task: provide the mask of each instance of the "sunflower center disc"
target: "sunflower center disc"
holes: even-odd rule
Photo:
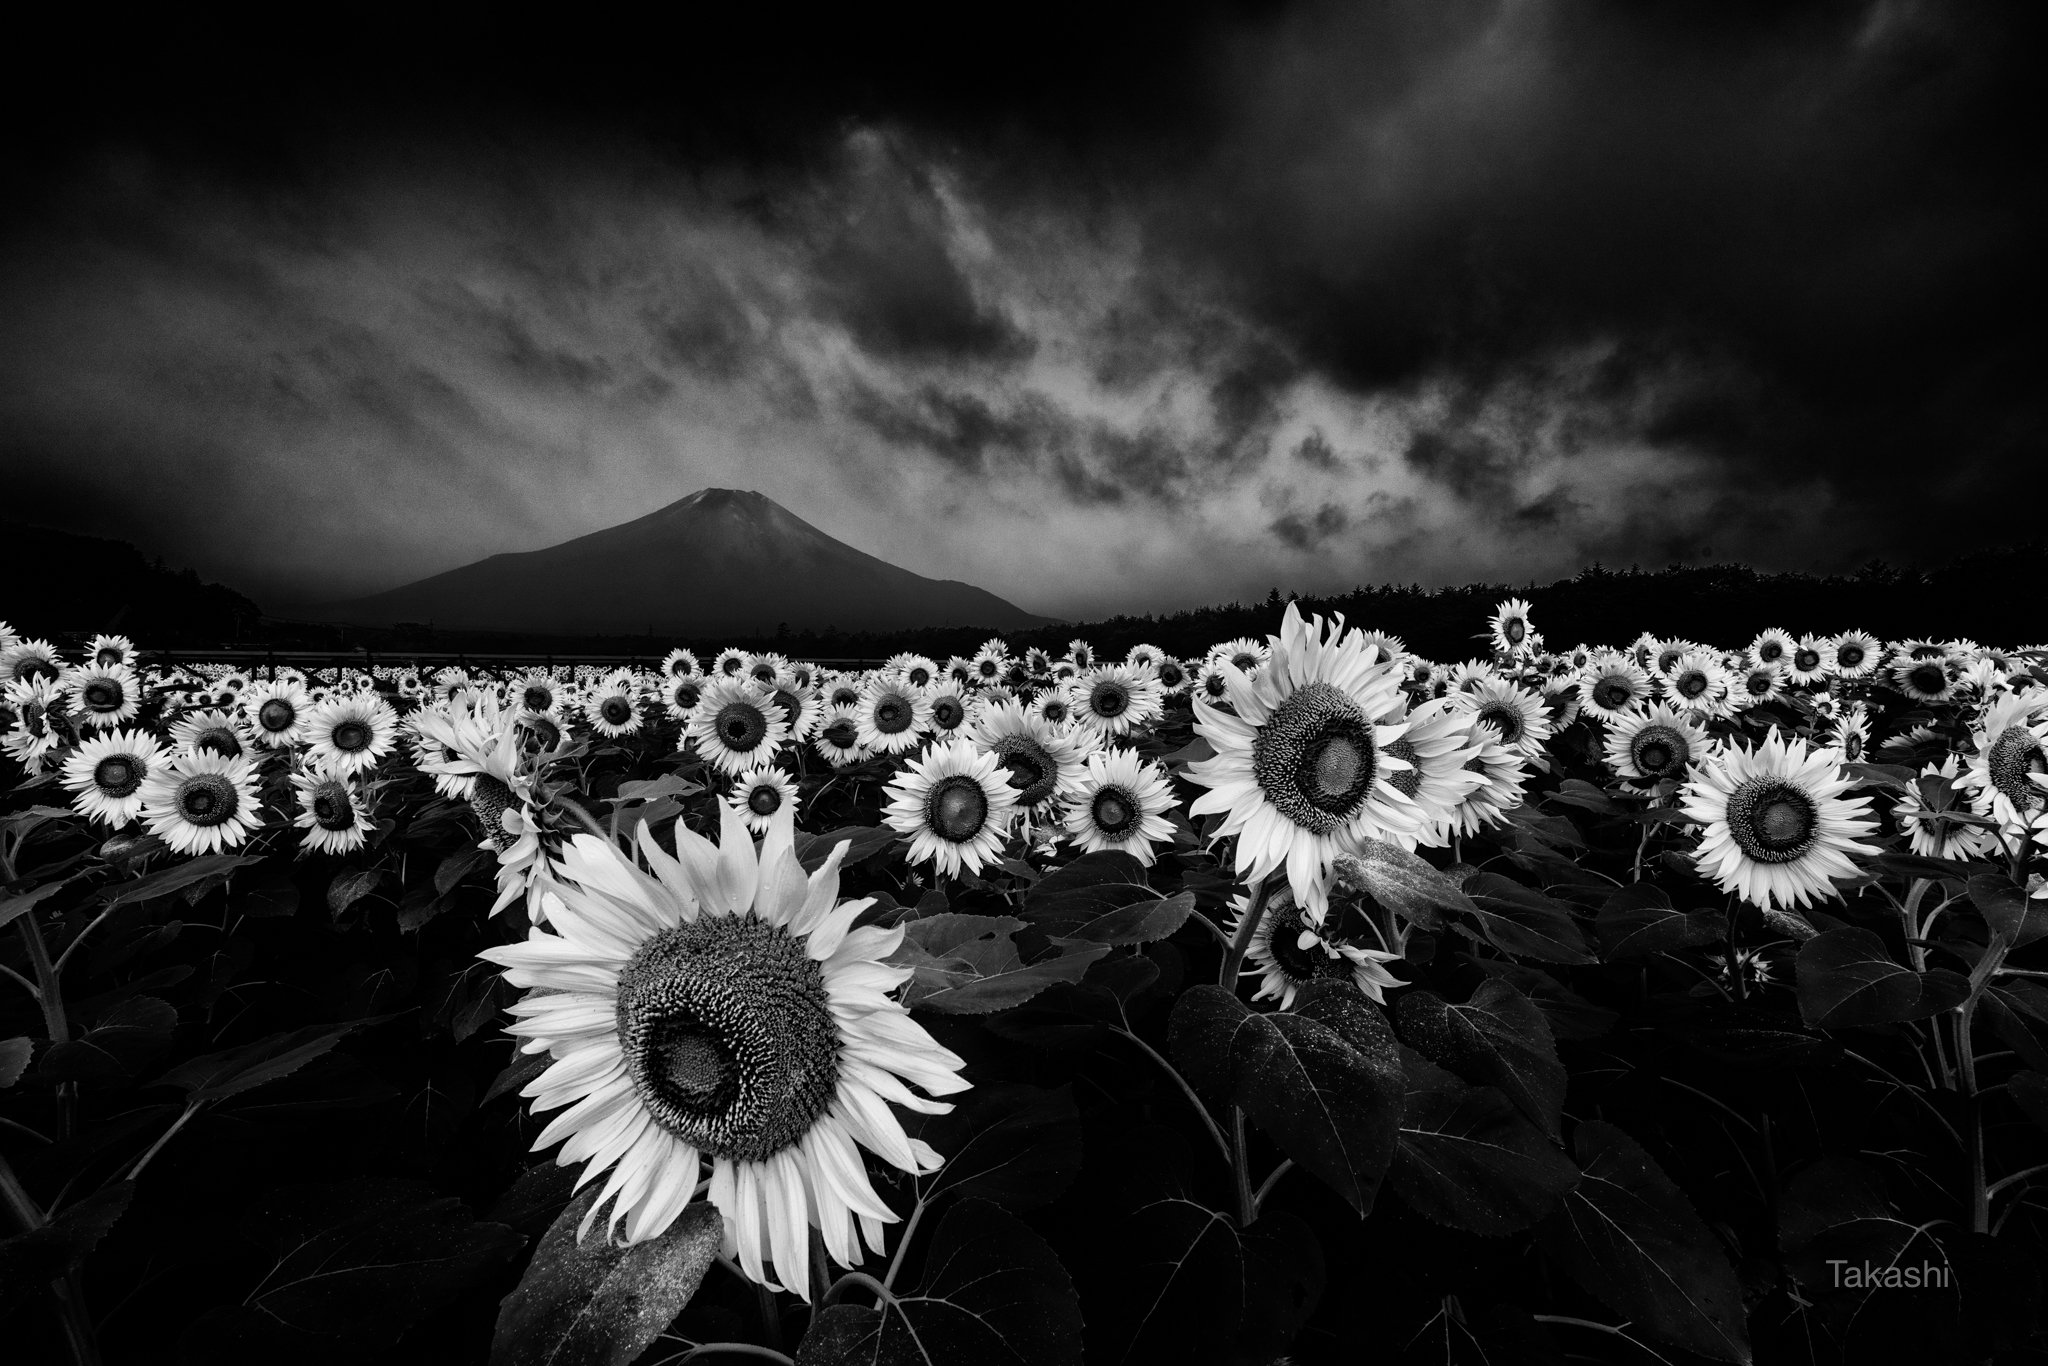
[[[1796,860],[1812,848],[1817,832],[1817,807],[1806,791],[1780,780],[1759,778],[1746,781],[1729,796],[1727,810],[1730,832],[1739,848],[1753,860],[1768,863],[1784,863]]]
[[[1370,724],[1353,701],[1327,682],[1313,682],[1301,687],[1279,704],[1253,738],[1252,765],[1255,780],[1268,801],[1291,822],[1317,833],[1329,834],[1345,827],[1363,804],[1375,772]]]
[[[548,710],[552,703],[552,695],[547,689],[531,685],[523,691],[522,698],[523,705],[529,710],[539,712]]]
[[[896,734],[907,730],[911,723],[912,709],[896,698],[887,698],[878,703],[874,710],[873,719],[876,730],[885,734]]]
[[[242,751],[239,743],[232,731],[224,727],[217,727],[201,732],[196,738],[195,744],[197,748],[205,749],[230,758],[239,757]]]
[[[800,1140],[825,1110],[836,1091],[841,1044],[819,964],[808,958],[801,940],[750,915],[704,915],[647,940],[619,975],[615,1019],[629,1078],[654,1122],[703,1153],[743,1161],[763,1161]]]
[[[765,718],[755,707],[742,704],[732,704],[725,707],[719,715],[717,729],[719,736],[729,748],[744,752],[754,749],[765,736],[766,725]]]
[[[122,701],[122,691],[114,684],[97,680],[87,686],[84,692],[84,699],[89,709],[96,711],[118,710]]]
[[[1853,645],[1842,646],[1838,652],[1838,663],[1845,668],[1854,668],[1859,667],[1866,655],[1865,650],[1859,645]]]
[[[1490,702],[1478,710],[1476,719],[1491,725],[1500,734],[1502,742],[1513,746],[1522,738],[1524,727],[1523,718],[1519,710],[1503,702]]]
[[[317,790],[313,803],[313,813],[317,824],[323,829],[333,831],[349,830],[354,824],[353,803],[344,789],[337,784],[330,784]]]
[[[921,667],[916,667],[907,674],[908,681],[918,687],[927,686],[931,680],[930,672]]]
[[[1094,823],[1106,834],[1117,835],[1129,830],[1135,819],[1135,808],[1125,794],[1115,789],[1107,789],[1097,794],[1092,811]]]
[[[94,781],[97,788],[107,796],[120,798],[130,795],[141,785],[136,763],[130,758],[117,756],[103,759],[95,766]]]
[[[852,749],[857,742],[857,735],[853,723],[842,719],[835,722],[826,729],[823,736],[824,740],[834,748],[845,749]]]
[[[748,806],[756,815],[765,816],[772,815],[781,806],[781,795],[778,789],[768,784],[755,786],[748,798]]]
[[[1750,676],[1746,687],[1750,695],[1759,697],[1767,695],[1771,691],[1772,677],[1767,672],[1760,672]]]
[[[1773,662],[1783,656],[1783,646],[1776,641],[1768,641],[1758,651],[1758,658],[1765,662]],[[1843,661],[1847,662],[1845,653]]]
[[[1708,689],[1708,680],[1704,674],[1697,672],[1689,672],[1679,678],[1678,691],[1685,697],[1695,698],[1703,694]]]
[[[962,775],[951,775],[933,789],[927,804],[928,823],[941,837],[954,842],[964,842],[973,838],[985,825],[988,813],[988,799],[977,781]]]
[[[259,722],[267,732],[278,732],[289,728],[296,718],[296,712],[292,705],[282,699],[273,699],[266,702],[259,710]]]
[[[1519,644],[1526,636],[1526,625],[1521,621],[1517,619],[1508,621],[1503,632],[1509,642]]]
[[[699,697],[699,689],[693,681],[677,684],[673,694],[676,705],[683,710],[694,709]]]
[[[233,816],[237,808],[237,795],[232,785],[219,774],[199,774],[186,779],[178,795],[178,806],[184,821],[195,826],[210,827],[222,824]]]
[[[1796,652],[1794,659],[1795,666],[1802,671],[1812,671],[1819,666],[1820,658],[1817,652],[1803,649]]]
[[[110,648],[99,650],[95,657],[95,664],[101,667],[110,667],[123,661],[120,652]]]
[[[1090,705],[1095,714],[1107,718],[1113,718],[1122,714],[1129,707],[1129,698],[1121,687],[1112,683],[1100,684],[1091,694]]]
[[[1919,691],[1927,693],[1939,693],[1946,687],[1947,681],[1945,673],[1941,668],[1931,665],[1922,665],[1912,670],[1909,676],[1912,683]]]
[[[1276,964],[1292,982],[1302,986],[1315,979],[1348,975],[1348,964],[1325,953],[1314,944],[1304,950],[1298,943],[1301,931],[1308,927],[1295,907],[1291,905],[1269,914],[1269,951]]]
[[[1671,753],[1668,747],[1661,743],[1654,742],[1643,746],[1640,755],[1640,766],[1647,771],[1661,773],[1670,763]]]
[[[346,721],[334,727],[332,734],[332,743],[335,748],[343,752],[357,752],[367,749],[371,736],[369,728],[361,722],[353,721]]]
[[[933,722],[942,729],[951,730],[957,728],[964,720],[964,710],[958,701],[950,697],[939,699],[932,707]]]
[[[1260,662],[1257,656],[1249,652],[1242,652],[1233,656],[1230,661],[1233,666],[1243,672],[1248,672],[1258,667]]]
[[[622,725],[630,718],[632,710],[631,705],[624,698],[615,697],[606,699],[601,711],[605,720],[612,725]]]
[[[1993,785],[2013,806],[2024,809],[2043,803],[2043,793],[2029,781],[2028,774],[2048,771],[2048,754],[2032,732],[2019,725],[2008,725],[1991,745],[1987,759],[1987,771]]]
[[[1632,698],[1632,690],[1627,683],[1615,679],[1607,679],[1598,685],[1595,695],[1601,706],[1610,709],[1616,709],[1626,704]]]

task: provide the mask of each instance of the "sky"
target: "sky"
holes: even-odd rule
[[[249,40],[190,15],[92,46],[54,93],[22,82],[3,97],[18,149],[0,205],[0,482],[9,516],[130,541],[275,606],[374,592],[503,551],[537,549],[641,515],[707,485],[759,490],[834,537],[922,574],[977,583],[1031,611],[1077,619],[1382,582],[1550,581],[1586,566],[1727,560],[1826,572],[2038,538],[2043,437],[2040,119],[2043,10],[2032,5],[1424,3],[1035,6],[1030,26],[984,32],[936,5],[801,25],[781,12],[676,32],[412,26]]]

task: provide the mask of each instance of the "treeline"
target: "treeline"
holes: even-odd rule
[[[168,569],[160,558],[152,561],[129,543],[20,524],[0,524],[0,544],[13,571],[0,600],[0,617],[26,636],[51,638],[105,632],[126,634],[139,642],[213,646],[260,641],[261,610],[252,600],[220,584],[203,582],[192,569]]]

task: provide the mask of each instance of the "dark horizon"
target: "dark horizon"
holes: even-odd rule
[[[600,531],[707,486],[757,489],[835,538],[920,575],[973,584],[1034,613],[1077,620],[1372,582],[1551,581],[1589,564],[1719,560],[1822,573],[2032,537],[2031,503],[2008,492],[2044,455],[2038,352],[2042,172],[2028,130],[2043,14],[2030,6],[1944,7],[1887,0],[1802,7],[1232,4],[1138,7],[1104,20],[1071,6],[995,43],[920,13],[788,32],[710,25],[688,45],[458,27],[256,52],[180,25],[114,39],[61,95],[19,88],[3,96],[26,142],[0,213],[0,467],[20,516],[133,543],[265,602],[346,598]]]

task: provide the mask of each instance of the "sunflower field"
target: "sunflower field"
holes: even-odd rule
[[[673,651],[656,667],[187,666],[112,635],[54,645],[0,626],[0,1304],[11,1361],[969,1364],[1363,1362],[1964,1362],[2043,1359],[2040,1271],[2048,1204],[2048,650],[1765,629],[1744,647],[1659,638],[1558,650],[1511,599],[1488,622],[1481,657],[1449,665],[1289,604],[1269,637],[1221,641],[1202,659],[1007,649],[843,671],[767,653]]]

